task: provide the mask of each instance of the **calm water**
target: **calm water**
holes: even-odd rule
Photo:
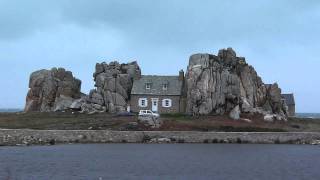
[[[0,179],[35,180],[42,180],[53,179],[62,180],[127,179],[143,179],[150,180],[157,179],[161,180],[172,179],[195,179],[199,180],[204,179],[238,179],[255,180],[259,179],[266,180],[293,180],[298,179],[313,180],[319,180],[320,176],[320,146],[298,145],[244,145],[212,144],[167,144],[163,145],[151,144],[93,144],[89,145],[67,145],[36,147],[0,147]]]
[[[296,113],[296,116],[302,118],[320,118],[320,113]]]

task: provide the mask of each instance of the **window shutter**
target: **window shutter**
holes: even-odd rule
[[[172,100],[170,99],[163,99],[162,102],[162,107],[172,107]]]
[[[148,103],[147,98],[139,98],[139,99],[138,103],[140,107],[147,107],[148,105]],[[144,105],[143,103],[144,100]]]

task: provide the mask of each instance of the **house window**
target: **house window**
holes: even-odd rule
[[[172,107],[172,100],[170,99],[163,99],[162,102],[162,106],[165,107]]]
[[[151,88],[151,83],[146,83],[146,86],[145,86],[147,90],[150,90]]]
[[[148,103],[147,98],[139,98],[139,102],[138,102],[140,107],[147,107],[148,105]]]
[[[168,88],[168,84],[163,84],[163,90],[167,90]]]

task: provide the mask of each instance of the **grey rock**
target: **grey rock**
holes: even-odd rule
[[[138,123],[151,128],[157,128],[161,127],[161,126],[163,123],[161,119],[159,118],[158,118],[151,116],[139,116],[138,119]]]
[[[104,105],[104,99],[102,95],[100,94],[95,90],[91,90],[89,96],[89,101],[94,104],[103,105]]]
[[[273,122],[275,120],[275,116],[272,114],[268,114],[264,116],[264,121],[269,122]]]
[[[82,99],[77,99],[75,100],[74,100],[70,106],[70,109],[77,110],[81,110],[82,103],[83,104],[86,102]]]
[[[80,98],[81,94],[80,89],[81,91],[81,81],[73,77],[72,73],[62,68],[54,68],[50,70],[40,70],[32,73],[30,77],[29,84],[29,90],[26,99],[25,112],[37,111],[44,112],[48,112],[56,110],[61,110],[71,105],[73,100]]]
[[[67,109],[70,108],[74,100],[73,98],[67,96],[61,95],[60,96],[56,98],[54,107],[54,111],[62,111]]]
[[[253,108],[245,97],[241,97],[242,100],[241,111],[245,113],[249,113],[253,111]]]
[[[132,62],[127,64],[121,64],[116,61],[113,61],[108,64],[104,62],[96,64],[96,72],[92,75],[94,76],[95,84],[96,89],[91,91],[89,96],[88,103],[93,105],[84,106],[86,109],[86,111],[101,111],[101,108],[95,110],[96,104],[105,107],[105,111],[108,112],[113,113],[125,111],[127,107],[133,83],[133,80],[141,77],[141,72],[140,68],[136,62]]]
[[[286,115],[286,109],[281,100],[281,90],[277,84],[269,85],[264,84],[253,67],[248,65],[243,57],[237,57],[235,51],[230,48],[220,50],[217,56],[209,54],[195,54],[190,57],[189,64],[186,75],[185,83],[186,91],[186,111],[188,114],[201,115],[229,113],[234,110],[239,106],[241,111],[247,113],[254,112],[256,108],[261,108],[265,111],[269,111],[273,114]]]
[[[238,104],[235,108],[234,106],[234,109],[229,113],[229,117],[233,119],[234,120],[239,120],[240,118],[240,112],[241,114],[240,109]]]

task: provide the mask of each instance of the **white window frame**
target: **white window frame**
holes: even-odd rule
[[[138,103],[139,107],[148,107],[148,102],[147,98],[139,98]],[[143,106],[143,102],[144,100],[144,104]]]
[[[168,84],[163,84],[163,88],[162,86],[163,90],[166,90],[164,91],[168,90]]]
[[[162,102],[162,107],[164,107],[168,108],[172,107],[172,100],[170,99],[163,99]]]
[[[151,83],[146,83],[145,86],[146,89],[149,90],[151,89]]]

